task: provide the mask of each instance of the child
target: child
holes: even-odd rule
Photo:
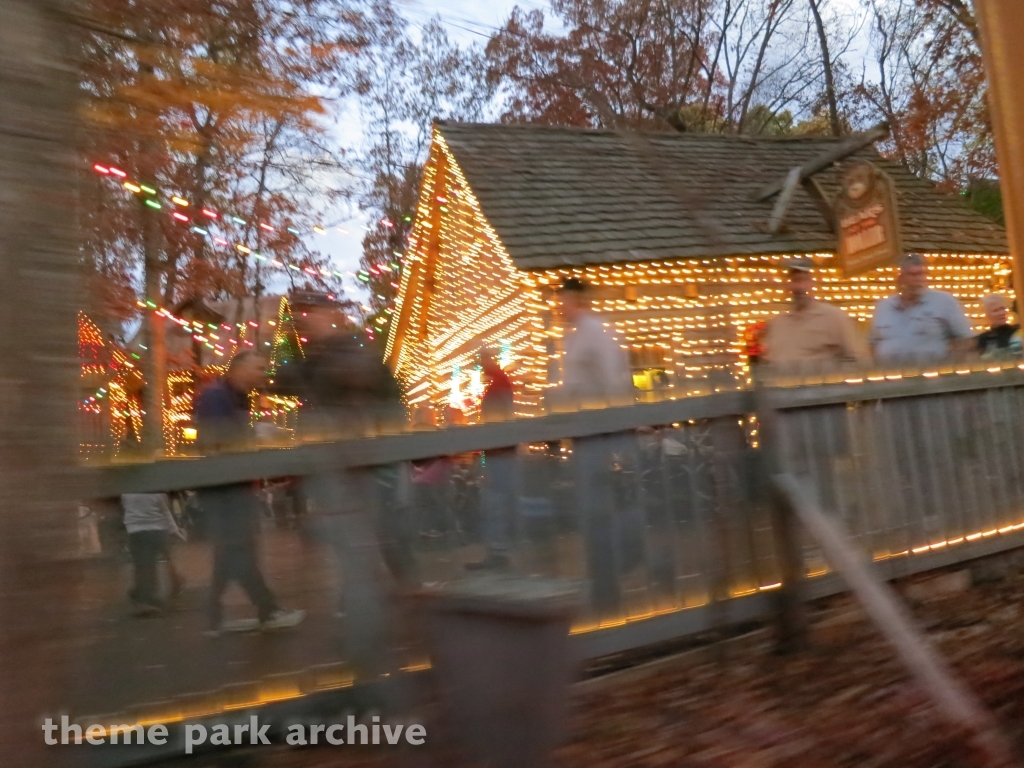
[[[129,547],[133,562],[135,579],[134,587],[129,594],[139,616],[160,612],[163,602],[158,595],[157,564],[162,554],[167,561],[170,572],[173,592],[178,592],[179,580],[171,560],[168,534],[172,533],[182,539],[186,539],[173,516],[167,494],[122,494],[121,501],[124,512],[124,523],[129,535]]]

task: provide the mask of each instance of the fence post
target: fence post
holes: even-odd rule
[[[755,368],[753,372],[754,390],[754,403],[757,419],[761,460],[759,464],[759,484],[768,494],[775,547],[779,565],[781,586],[777,591],[777,653],[787,653],[804,649],[807,644],[807,625],[803,602],[803,586],[805,575],[805,565],[796,514],[787,496],[778,491],[770,478],[783,470],[782,441],[779,432],[777,412],[773,405],[770,389],[765,386],[762,373]]]

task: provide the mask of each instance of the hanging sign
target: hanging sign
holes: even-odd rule
[[[842,188],[834,204],[839,233],[839,253],[841,266],[845,276],[849,277],[898,262],[902,252],[900,238],[897,205],[894,184],[889,176],[869,162],[859,162],[847,168],[842,179]]]

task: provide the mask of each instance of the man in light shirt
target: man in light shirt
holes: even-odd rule
[[[590,307],[589,287],[577,278],[569,278],[564,281],[561,293],[561,310],[566,326],[563,342],[561,399],[566,403],[580,407],[602,407],[634,403],[634,392],[628,354],[611,335]]]
[[[577,509],[586,541],[591,603],[601,619],[617,616],[621,609],[620,574],[627,570],[619,533],[633,510],[628,485],[637,463],[635,440],[630,435],[612,434],[575,439],[573,443]],[[575,278],[564,280],[560,295],[562,316],[566,327],[563,342],[561,399],[564,404],[577,407],[606,407],[634,403],[634,393],[628,356],[590,308],[588,285]]]
[[[912,253],[902,258],[897,284],[899,293],[881,300],[876,304],[870,342],[874,356],[879,362],[888,363],[905,361],[916,362],[936,361],[971,348],[974,337],[973,329],[957,299],[949,293],[928,288],[926,262],[920,254]]]
[[[781,367],[861,361],[867,358],[865,346],[858,337],[852,319],[839,308],[816,299],[811,295],[814,287],[813,264],[810,259],[800,258],[789,262],[789,288],[792,298],[792,309],[787,313],[776,316],[768,324],[763,341],[765,360],[772,365]]]

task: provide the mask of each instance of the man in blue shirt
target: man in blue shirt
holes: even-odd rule
[[[948,293],[927,287],[927,265],[921,254],[911,253],[902,258],[897,284],[899,293],[877,302],[870,339],[873,354],[878,361],[885,363],[938,361],[955,353],[969,350],[973,343],[974,333],[961,305],[955,297]]]
[[[259,506],[253,489],[247,482],[202,489],[199,494],[200,503],[209,516],[210,532],[214,550],[214,570],[208,609],[211,635],[219,634],[223,630],[221,598],[230,581],[237,581],[257,608],[260,629],[274,629],[294,626],[304,619],[304,610],[285,611],[280,609],[259,568],[258,553]],[[194,411],[200,447],[207,453],[244,448],[251,442],[249,393],[263,384],[267,360],[254,352],[241,352],[232,359],[226,375],[203,391],[198,397]]]

